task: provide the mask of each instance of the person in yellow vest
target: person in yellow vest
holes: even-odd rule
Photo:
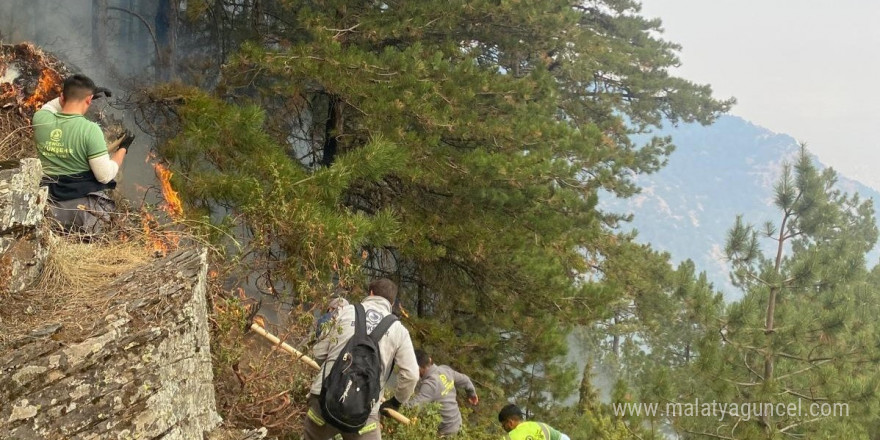
[[[529,421],[524,421],[524,416],[522,410],[514,404],[509,404],[502,408],[498,416],[499,421],[507,434],[506,438],[510,440],[571,440],[568,436],[544,423]]]

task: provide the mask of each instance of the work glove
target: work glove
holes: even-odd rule
[[[102,97],[102,96],[106,96],[108,98],[112,97],[112,92],[108,89],[104,87],[97,87],[94,92],[93,95],[93,99],[98,99]]]
[[[380,413],[384,413],[386,409],[392,409],[398,411],[401,405],[401,403],[395,398],[397,397],[392,397],[392,398],[383,402],[380,406]]]
[[[123,135],[124,138],[117,148],[122,149],[126,149],[126,153],[127,153],[130,146],[134,140],[135,139],[135,135],[131,133],[132,132],[126,129]]]

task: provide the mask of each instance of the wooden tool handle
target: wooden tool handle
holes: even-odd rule
[[[270,333],[264,328],[258,324],[252,323],[250,328],[255,332],[299,359],[316,370],[320,370],[320,366],[312,359],[281,340],[277,337]],[[385,414],[402,424],[408,425],[412,422],[409,418],[398,412],[387,407],[384,411]]]
[[[411,422],[409,418],[398,412],[390,408],[387,408],[383,410],[386,415],[394,419],[400,423],[408,426]]]
[[[293,355],[311,367],[316,370],[320,370],[320,366],[312,359],[281,340],[277,337],[270,333],[261,326],[255,323],[252,323],[250,329],[259,334],[274,344],[279,346],[284,350]]]

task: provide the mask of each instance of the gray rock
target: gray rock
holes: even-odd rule
[[[206,304],[206,253],[201,250],[184,250],[121,277],[104,292],[108,298],[127,298],[113,302],[108,310],[91,318],[102,321],[101,330],[80,342],[62,342],[37,336],[53,334],[51,326],[10,344],[13,350],[0,350],[0,438],[33,439],[73,438],[82,439],[154,438],[188,440],[202,438],[220,423],[215,405]]]
[[[47,199],[47,188],[39,186],[42,172],[39,159],[30,159],[0,163],[0,294],[20,292],[30,286],[38,279],[47,258],[49,249],[43,227],[43,222]]]

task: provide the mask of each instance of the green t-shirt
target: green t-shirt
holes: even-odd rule
[[[508,438],[511,440],[560,440],[563,438],[561,433],[553,428],[543,423],[528,421],[520,423],[515,429],[508,433]]]
[[[44,174],[53,177],[57,176],[70,175],[90,171],[89,160],[104,155],[109,154],[103,134],[99,126],[81,115],[58,113],[54,113],[48,110],[40,110],[35,113],[33,118],[35,138],[39,158],[42,164]]]

